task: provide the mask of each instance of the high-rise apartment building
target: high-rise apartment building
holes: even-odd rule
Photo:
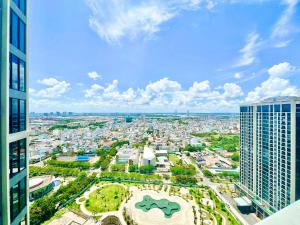
[[[241,138],[240,143],[240,181],[238,187],[243,195],[247,197],[252,201],[252,205],[256,212],[261,218],[266,217],[300,199],[300,98],[296,97],[279,97],[277,98],[270,98],[258,103],[240,107],[240,134]]]
[[[28,92],[27,65],[28,61],[27,52],[27,4],[26,0],[0,0],[1,53],[0,58],[1,71],[0,82],[0,101],[1,107],[0,130],[0,211],[0,225],[19,225],[28,224],[28,169],[28,160],[27,156],[28,142],[27,130],[28,126]]]

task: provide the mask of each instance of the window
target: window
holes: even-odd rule
[[[19,108],[18,99],[10,98],[10,133],[15,133],[19,131]]]
[[[21,171],[26,168],[26,139],[23,139],[19,141],[20,145],[20,170]]]
[[[18,141],[10,143],[9,148],[9,163],[10,177],[12,177],[26,168],[26,139],[23,139]]]
[[[11,222],[14,220],[26,205],[26,177],[24,177],[20,182],[13,186],[10,190],[10,206],[11,218]]]
[[[18,142],[12,142],[14,143],[10,143],[9,150],[10,150],[9,159],[10,175],[10,177],[12,177],[19,172],[19,149]]]
[[[14,186],[13,186],[10,191],[10,195],[11,201],[10,205],[11,211],[11,221],[13,221],[15,219],[19,212],[19,189],[18,184]]]
[[[21,20],[13,10],[11,10],[10,13],[10,43],[14,46],[20,50],[24,53],[26,52],[26,26],[24,22],[22,21]]]
[[[19,2],[19,6],[20,10],[24,13],[22,14],[26,14],[26,0],[19,0],[20,4]]]
[[[23,92],[27,91],[26,90],[26,83],[25,72],[26,74],[25,69],[25,63],[21,60],[19,60],[19,90]]]
[[[9,127],[10,133],[14,133],[19,132],[26,130],[26,101],[24,100],[17,99],[13,98],[10,98],[10,116]]]
[[[20,0],[13,0],[14,3],[18,6],[19,6]]]
[[[24,53],[25,53],[26,37],[26,30],[25,26],[26,27],[24,23],[21,21],[19,21],[19,35],[20,35],[19,39],[20,37],[19,42],[19,49]]]
[[[24,92],[26,91],[26,75],[25,77],[26,72],[25,67],[25,62],[18,58],[12,54],[10,54],[10,88],[16,90]]]
[[[21,11],[25,16],[26,12],[26,0],[13,0],[13,1],[16,5]]]
[[[11,19],[10,28],[10,43],[16,47],[19,48],[19,19],[17,15],[11,10],[10,13],[10,21]]]
[[[275,113],[276,112],[280,112],[281,111],[280,108],[281,108],[280,105],[275,105],[274,108]]]
[[[15,56],[11,54],[10,57],[10,88],[15,89],[13,90],[18,90],[19,88],[19,81],[18,74],[19,76],[18,62],[18,58]]]
[[[19,100],[19,109],[20,107],[19,115],[20,131],[24,131],[26,128],[26,105],[25,100]]]
[[[283,104],[282,107],[282,112],[291,112],[291,105],[289,104]]]
[[[262,108],[261,106],[257,106],[257,112],[261,112],[262,111],[261,107]]]
[[[20,194],[20,208],[23,209],[26,205],[26,179],[22,179],[19,184]]]

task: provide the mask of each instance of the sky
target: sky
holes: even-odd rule
[[[175,112],[238,112],[240,104],[253,103],[272,96],[300,96],[300,0],[53,0],[49,1],[31,0],[29,4],[29,59],[30,111],[39,112],[61,111],[84,112]]]

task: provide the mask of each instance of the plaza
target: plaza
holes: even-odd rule
[[[152,190],[140,190],[133,186],[133,195],[125,206],[128,213],[136,223],[143,225],[151,225],[155,224],[160,225],[194,225],[194,217],[192,205],[188,202],[182,198],[178,196],[171,196],[165,192],[159,192]],[[177,203],[180,207],[180,209],[169,217],[165,216],[164,211],[156,207],[151,209],[147,211],[142,210],[137,207],[136,208],[136,204],[142,202],[145,196],[148,196],[156,200],[166,199],[170,202]]]

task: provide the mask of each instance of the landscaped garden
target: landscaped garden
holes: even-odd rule
[[[173,154],[169,154],[168,156],[169,160],[174,166],[178,164],[181,164],[181,160],[182,161],[177,155]]]
[[[147,195],[145,195],[142,201],[135,204],[135,207],[144,211],[144,212],[148,212],[150,210],[154,208],[158,208],[163,211],[164,214],[166,218],[168,218],[172,217],[173,214],[177,212],[181,209],[179,204],[175,202],[172,202],[166,199],[154,200],[151,196]]]
[[[100,213],[105,212],[114,211],[118,210],[119,207],[122,202],[128,194],[129,193],[127,189],[120,185],[114,184],[110,185],[107,185],[99,188],[90,194],[88,200],[86,200],[85,205],[86,209],[94,213]]]
[[[239,147],[239,137],[238,135],[230,134],[218,134],[213,132],[211,133],[193,133],[192,135],[196,137],[201,137],[207,139],[210,143],[210,144],[209,148],[212,150],[216,149],[221,148],[228,151],[233,152],[234,152],[238,151]]]

